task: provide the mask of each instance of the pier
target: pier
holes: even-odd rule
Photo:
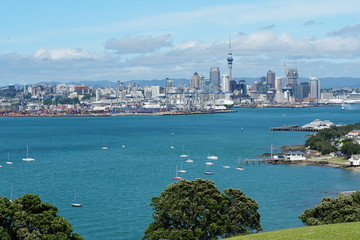
[[[321,129],[307,128],[299,128],[299,126],[297,125],[289,125],[289,126],[273,127],[269,129],[272,131],[304,131],[313,132],[317,132]]]

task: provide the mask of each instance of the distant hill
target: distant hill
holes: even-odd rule
[[[327,77],[323,78],[319,78],[320,82],[320,88],[360,88],[360,78],[346,77]],[[66,82],[66,84],[83,85],[92,86],[96,88],[103,87],[110,87],[115,88],[118,82],[106,80],[98,80],[96,81],[80,81]],[[132,80],[124,81],[124,83],[128,83],[132,82],[137,84],[142,87],[147,86],[158,86],[165,87],[166,79],[157,80],[156,78],[152,80]],[[180,85],[185,86],[190,86],[190,79],[171,79],[174,83],[175,87]],[[254,81],[260,81],[260,77],[256,78],[252,77],[237,77],[233,79],[237,81],[244,80],[248,84],[253,84]],[[63,82],[53,81],[46,82],[40,82],[37,84],[44,84],[53,85],[60,84]],[[300,77],[298,82],[305,82],[309,81],[309,79]],[[24,85],[16,84],[14,85],[21,87]]]

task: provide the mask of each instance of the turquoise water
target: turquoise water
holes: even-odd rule
[[[206,178],[214,181],[221,190],[230,187],[241,189],[246,194],[260,203],[261,223],[265,231],[302,226],[297,217],[305,209],[313,206],[326,196],[334,196],[337,192],[359,189],[360,172],[327,167],[256,164],[244,165],[245,171],[236,171],[237,159],[254,158],[265,152],[270,152],[270,144],[277,148],[283,145],[301,144],[306,140],[304,132],[270,132],[269,127],[288,125],[303,125],[317,118],[343,124],[359,122],[360,111],[341,111],[339,106],[301,109],[238,109],[237,113],[203,115],[165,116],[90,117],[38,118],[0,118],[0,162],[3,166],[0,170],[0,194],[9,197],[11,187],[14,197],[19,197],[24,193],[38,193],[42,200],[53,204],[58,207],[60,214],[70,221],[76,231],[87,239],[140,239],[148,225],[152,220],[151,198],[159,195],[174,179],[176,166],[182,167],[188,171],[181,176],[187,179]],[[214,166],[209,167],[215,174],[210,176],[204,175],[206,158],[208,154],[219,156]],[[77,199],[83,204],[83,208],[74,208],[70,206],[76,189]],[[20,159],[25,156],[27,144],[31,158],[35,158],[35,162],[24,162]],[[189,154],[194,163],[187,163],[178,156],[184,153]],[[6,165],[8,151],[14,165]],[[225,163],[233,168],[227,169],[220,167]],[[104,143],[109,150],[101,150]]]

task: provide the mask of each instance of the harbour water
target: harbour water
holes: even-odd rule
[[[202,115],[162,116],[86,117],[0,118],[0,167],[0,195],[10,197],[10,188],[14,197],[19,197],[24,193],[32,193],[39,194],[42,200],[58,206],[59,214],[69,220],[75,231],[87,239],[128,240],[141,238],[145,229],[152,220],[151,198],[160,194],[173,180],[177,166],[188,171],[180,176],[186,179],[206,178],[214,181],[220,190],[230,187],[241,189],[246,195],[257,200],[260,206],[261,223],[265,231],[303,226],[297,217],[305,209],[313,206],[326,196],[334,196],[339,192],[359,189],[360,172],[326,167],[260,164],[243,165],[244,171],[236,171],[238,159],[255,158],[265,152],[270,152],[271,144],[276,148],[286,145],[304,144],[306,132],[271,132],[270,127],[289,125],[303,125],[316,119],[329,120],[337,124],[356,123],[360,118],[360,111],[342,111],[340,107],[321,107],[323,108],[281,109],[239,109],[234,113]],[[204,175],[206,158],[209,154],[219,156],[214,165],[209,167],[214,175]],[[77,200],[84,205],[80,208],[75,208],[70,205],[76,190]],[[36,159],[32,162],[25,162],[21,160],[26,154],[26,146],[29,146],[29,156]],[[184,158],[180,158],[179,154],[188,154],[194,162],[186,163]],[[8,153],[13,164],[7,166]],[[222,168],[224,164],[232,166],[228,169]],[[100,149],[107,145],[107,150]]]

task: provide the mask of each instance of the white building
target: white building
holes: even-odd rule
[[[316,77],[312,77],[311,79],[310,77],[310,97],[315,99],[319,100],[321,96],[320,93],[320,82]]]
[[[289,151],[291,152],[286,152],[285,154],[285,158],[288,160],[306,160],[306,158],[304,152],[298,151]]]
[[[360,166],[360,154],[354,154],[355,155],[352,155],[350,159],[347,160],[349,161],[351,166]]]
[[[222,92],[230,92],[230,79],[228,75],[223,75],[222,77],[221,88]]]

